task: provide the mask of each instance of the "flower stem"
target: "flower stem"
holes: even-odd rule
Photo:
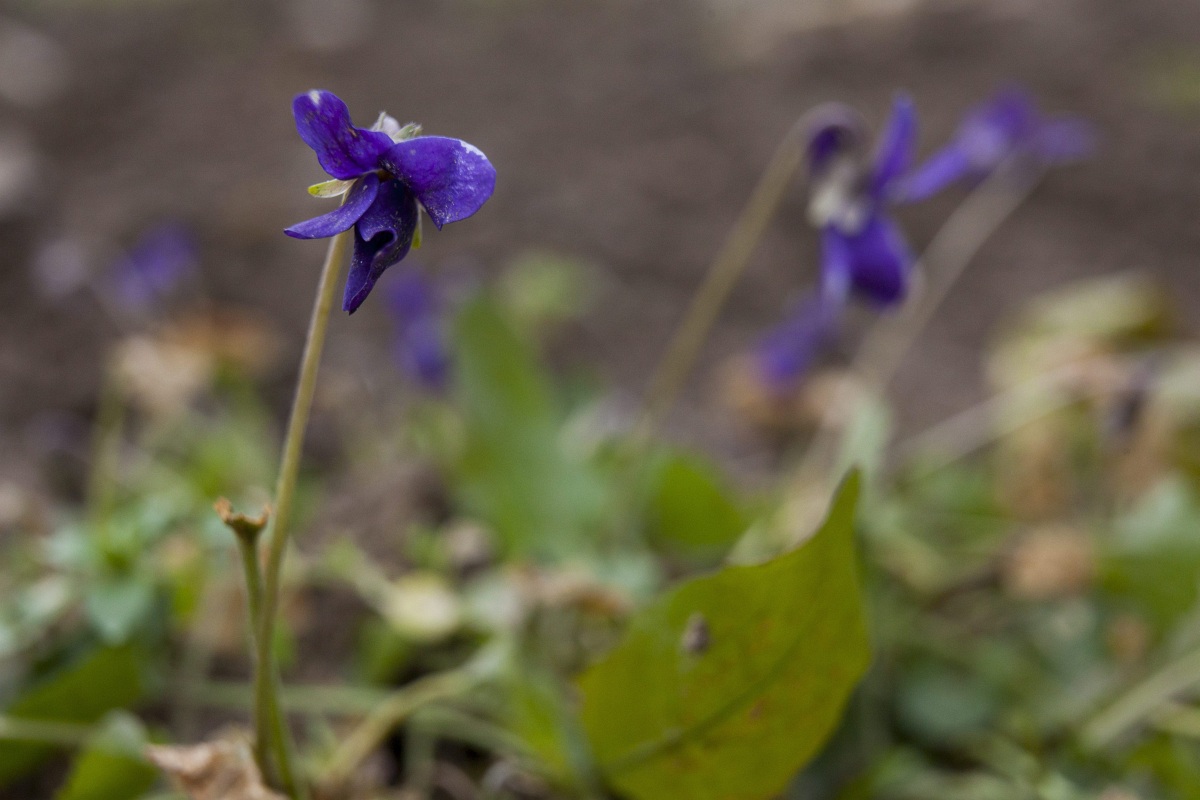
[[[273,730],[272,745],[284,791],[299,800],[307,796],[307,789],[296,780],[292,764],[290,734],[279,710],[277,667],[274,661],[272,646],[278,609],[282,566],[288,539],[292,508],[304,438],[315,391],[320,360],[342,268],[352,233],[344,232],[332,238],[322,271],[300,367],[298,382],[284,443],[275,495],[275,515],[268,546],[256,648],[255,703],[256,729],[261,732],[269,724]]]
[[[263,634],[260,626],[262,603],[262,584],[261,567],[258,556],[257,537],[236,536],[245,579],[251,636],[256,659],[263,649],[259,643],[259,637]],[[270,762],[269,751],[272,734],[269,715],[255,713],[255,727],[254,754],[261,771]]]
[[[785,191],[803,156],[803,135],[806,131],[809,118],[807,113],[785,134],[721,249],[711,265],[651,379],[644,411],[635,432],[634,441],[645,442],[650,438],[675,401],[686,380],[707,337],[733,287],[743,273],[757,245],[784,196]]]

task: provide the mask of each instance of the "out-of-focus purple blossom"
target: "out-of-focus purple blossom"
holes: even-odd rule
[[[834,335],[847,300],[854,295],[879,308],[894,307],[906,297],[914,258],[901,232],[888,211],[895,198],[895,187],[909,167],[916,138],[916,114],[910,98],[900,95],[894,101],[892,115],[873,155],[863,153],[865,134],[856,112],[842,104],[832,104],[813,111],[807,150],[811,187],[808,218],[821,232],[822,253],[820,291],[803,303],[789,319],[768,335],[758,350],[764,379],[776,389],[785,389],[796,383],[810,367],[822,346]]]
[[[419,269],[410,269],[400,274],[388,290],[389,310],[395,325],[395,354],[398,364],[404,373],[424,388],[434,391],[442,391],[448,384],[451,366],[451,358],[446,334],[442,300],[435,284]]]
[[[1047,117],[1041,113],[1028,93],[1016,87],[1009,87],[998,92],[987,101],[971,109],[963,119],[952,141],[904,179],[897,188],[898,199],[909,201],[922,200],[961,180],[979,182],[1010,161],[1019,161],[1045,167],[1081,160],[1091,155],[1096,147],[1096,133],[1092,126],[1082,119],[1071,117]]]
[[[171,222],[158,225],[142,235],[128,252],[119,258],[112,266],[111,279],[115,294],[122,305],[131,310],[138,311],[150,308],[164,301],[176,287],[195,273],[198,266],[198,247],[190,230],[180,223]]]
[[[769,387],[779,390],[786,390],[810,370],[822,351],[836,333],[838,320],[837,309],[833,304],[824,301],[818,296],[810,296],[799,304],[792,314],[763,337],[758,350],[758,359],[762,378]]]
[[[293,110],[300,137],[314,150],[323,169],[335,179],[309,190],[319,196],[346,195],[342,205],[329,213],[288,228],[284,233],[300,239],[325,238],[354,228],[354,247],[342,308],[351,314],[361,305],[385,270],[405,257],[412,246],[420,246],[419,210],[423,208],[437,227],[469,217],[479,210],[494,191],[496,172],[481,150],[459,139],[420,135],[420,127],[412,124],[403,126],[384,113],[370,130],[353,126],[346,104],[331,92],[315,90],[295,97]]]

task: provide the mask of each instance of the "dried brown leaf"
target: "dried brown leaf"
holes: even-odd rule
[[[195,745],[179,746],[151,746],[146,749],[147,758],[169,776],[175,786],[193,800],[288,800],[283,796],[267,787],[255,762],[249,745],[244,739],[231,737]]]

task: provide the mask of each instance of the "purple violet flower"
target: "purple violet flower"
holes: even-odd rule
[[[448,383],[452,364],[444,327],[443,305],[436,286],[424,273],[417,269],[403,271],[393,283],[388,292],[390,314],[395,324],[395,352],[398,365],[412,379],[421,386],[432,391],[442,391]]]
[[[907,293],[914,257],[896,223],[890,217],[887,209],[894,200],[894,188],[909,167],[916,136],[916,114],[910,98],[902,95],[895,99],[892,114],[873,156],[867,159],[861,149],[865,138],[859,117],[845,105],[833,104],[815,110],[807,148],[811,184],[808,220],[821,231],[822,255],[820,292],[802,302],[788,319],[765,337],[758,351],[764,380],[780,391],[791,387],[810,367],[819,352],[836,331],[844,307],[851,296],[861,297],[878,308],[891,308],[902,302]]]
[[[1024,159],[1038,166],[1047,167],[1082,160],[1094,151],[1097,139],[1094,130],[1086,121],[1071,117],[1046,117],[1039,112],[1029,94],[1020,88],[1010,87],[998,92],[990,99],[967,112],[951,142],[908,176],[897,189],[899,199],[914,201],[925,199],[959,180],[979,183],[1011,159]]]
[[[158,225],[143,233],[130,250],[117,260],[111,268],[113,290],[123,305],[132,310],[146,309],[166,299],[172,290],[196,271],[198,264],[198,248],[190,230],[180,223],[171,222]]]
[[[479,149],[459,139],[420,135],[420,127],[411,123],[403,126],[384,113],[370,130],[353,126],[346,104],[332,92],[315,90],[295,97],[293,110],[300,137],[316,152],[319,163],[334,180],[312,187],[309,192],[322,197],[346,194],[340,208],[286,229],[285,234],[300,239],[326,238],[354,228],[354,247],[342,308],[351,314],[361,305],[385,270],[405,257],[420,241],[419,210],[424,209],[438,229],[475,214],[492,195],[496,176],[493,166]]]

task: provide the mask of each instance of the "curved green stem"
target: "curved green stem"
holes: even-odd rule
[[[283,789],[294,798],[307,797],[306,787],[297,780],[292,763],[290,734],[279,710],[277,666],[274,662],[272,646],[278,609],[281,573],[288,540],[292,509],[305,433],[314,396],[319,366],[331,312],[336,296],[340,275],[352,234],[345,231],[332,239],[322,271],[300,367],[298,383],[285,438],[275,496],[275,514],[269,542],[263,582],[262,604],[256,641],[255,712],[257,729],[260,733],[270,728],[273,749]]]
[[[363,760],[367,758],[384,738],[415,711],[427,704],[462,694],[479,682],[480,676],[468,666],[418,679],[393,693],[356,727],[332,755],[321,783],[331,786],[338,786],[348,779]]]

